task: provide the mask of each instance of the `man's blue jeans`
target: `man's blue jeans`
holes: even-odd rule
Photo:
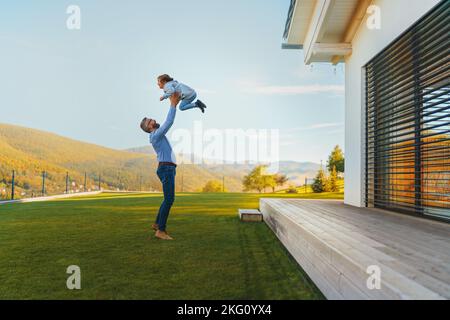
[[[174,201],[175,195],[175,184],[176,166],[162,165],[157,169],[157,174],[162,184],[164,196],[164,199],[161,205],[155,222],[159,225],[159,230],[164,231],[166,230],[166,225],[170,210]]]
[[[195,108],[197,107],[196,103],[194,103],[195,98],[196,100],[197,95],[195,92],[192,96],[187,99],[186,98],[182,100],[179,106],[179,108],[182,112],[183,111],[190,109]]]

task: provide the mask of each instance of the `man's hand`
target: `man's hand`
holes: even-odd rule
[[[175,92],[174,94],[169,97],[170,101],[170,106],[174,108],[176,108],[181,99],[180,98],[180,94],[179,92]]]
[[[176,92],[170,96],[169,99],[170,99],[171,107],[176,108],[181,99],[180,98],[180,93],[178,92]]]

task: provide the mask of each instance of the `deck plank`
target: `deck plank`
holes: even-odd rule
[[[446,273],[447,277],[446,279],[442,278],[440,279],[450,282],[450,266],[443,258],[448,257],[448,251],[445,251],[445,254],[439,253],[438,250],[431,250],[430,248],[415,244],[410,237],[406,239],[400,235],[407,235],[414,231],[417,237],[417,232],[414,230],[409,230],[401,232],[398,230],[376,230],[376,225],[369,225],[369,227],[360,227],[360,232],[363,234],[367,234],[368,237],[384,243],[384,244],[379,250],[395,256],[402,256],[410,264],[419,263],[421,267],[426,267],[423,269],[433,269],[437,266],[441,268],[446,268],[448,272]],[[435,243],[433,248],[438,248],[441,243]]]
[[[260,208],[266,222],[297,260],[316,283],[326,296],[335,299],[366,298],[385,299],[431,299],[450,298],[450,224],[411,217],[373,208],[359,208],[346,205],[340,200],[262,199],[260,201]],[[382,271],[382,290],[369,290],[365,283],[368,276],[366,269],[368,265],[379,265]]]

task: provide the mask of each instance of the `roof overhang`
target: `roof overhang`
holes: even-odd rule
[[[285,38],[281,48],[288,49],[303,49],[305,64],[309,64],[315,62],[329,62],[336,64],[344,60],[346,56],[350,55],[352,51],[351,43],[354,36],[366,13],[368,7],[373,0],[291,0],[283,38]]]

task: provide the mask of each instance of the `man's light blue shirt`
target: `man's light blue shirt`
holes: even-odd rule
[[[176,113],[176,108],[171,106],[169,110],[168,115],[166,120],[160,127],[149,134],[149,140],[153,147],[157,155],[158,162],[169,162],[176,163],[176,158],[171,146],[166,136],[166,134],[171,127],[173,125]]]

